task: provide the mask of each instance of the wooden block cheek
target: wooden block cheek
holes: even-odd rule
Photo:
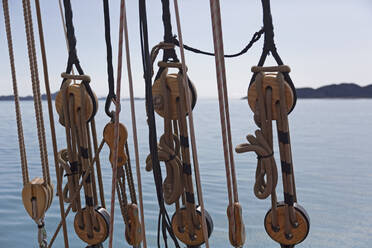
[[[22,191],[22,198],[24,206],[27,212],[31,218],[37,221],[41,219],[45,214],[46,210],[48,209],[50,205],[49,203],[51,198],[49,189],[45,186],[42,178],[34,178],[32,181],[25,185]]]
[[[272,119],[275,120],[277,119],[276,107],[276,103],[280,101],[280,83],[277,78],[277,74],[269,73],[262,75],[262,82],[261,80],[262,87],[262,92],[264,96],[264,101],[266,100],[265,97],[268,89],[271,89],[272,99],[272,107],[271,105],[272,113]],[[248,90],[248,101],[249,105],[253,112],[257,111],[256,110],[256,104],[258,104],[258,97],[259,99],[257,88],[257,81],[255,81]],[[294,102],[294,98],[292,90],[287,82],[284,82],[285,94],[286,99],[287,111],[289,112],[292,107]],[[256,80],[259,80],[258,75]]]
[[[63,88],[57,94],[55,103],[58,115],[63,118],[63,114],[64,99],[66,98],[67,101],[69,101],[69,96],[73,95],[74,99],[74,109],[76,114],[78,114],[80,109],[81,109],[82,104],[81,103],[82,94],[84,94],[85,104],[85,120],[88,121],[94,113],[93,112],[93,103],[91,98],[84,88],[82,90],[83,85],[79,84],[71,84],[70,85],[71,81],[70,79],[63,84]],[[64,92],[67,95],[63,95]],[[77,120],[77,117],[75,117],[75,120]],[[95,99],[96,101],[96,97],[95,95]]]
[[[109,232],[109,215],[107,211],[103,208],[99,207],[95,209],[94,214],[94,218],[97,218],[97,221],[99,225],[99,229],[93,228],[93,237],[88,236],[87,226],[86,224],[83,228],[78,225],[78,221],[79,215],[83,215],[84,221],[84,223],[87,223],[87,218],[89,218],[89,211],[87,208],[83,208],[81,212],[78,212],[75,216],[74,223],[74,227],[75,231],[79,238],[85,242],[90,245],[93,245],[98,244],[103,242],[107,239]]]
[[[295,202],[295,211],[297,219],[299,224],[297,228],[292,228],[292,233],[293,237],[288,240],[285,236],[285,221],[284,212],[285,208],[283,203],[279,203],[277,207],[278,218],[279,226],[279,231],[275,232],[272,228],[272,213],[271,208],[268,212],[265,217],[265,230],[273,240],[282,244],[289,245],[295,245],[300,243],[305,240],[309,232],[310,226],[310,220],[305,210],[299,205]]]

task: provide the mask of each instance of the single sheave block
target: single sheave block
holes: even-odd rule
[[[256,77],[254,82],[250,86],[248,90],[248,102],[251,109],[254,113],[257,111],[257,107],[259,94],[257,87],[259,79],[260,80],[262,93],[264,97],[264,101],[266,101],[266,95],[269,88],[272,94],[271,99],[272,107],[271,105],[272,115],[272,119],[276,121],[278,117],[276,111],[276,105],[280,100],[280,81],[278,78],[276,73],[264,73],[260,72]],[[283,80],[284,84],[285,96],[286,108],[288,112],[291,110],[294,103],[294,94],[291,88],[287,82]]]
[[[96,245],[101,243],[105,241],[109,234],[110,215],[106,209],[101,207],[96,207],[94,210],[94,214],[93,218],[96,218],[98,224],[97,228],[93,226],[93,235],[89,237],[87,222],[90,217],[90,213],[88,209],[84,208],[79,212],[75,216],[74,222],[74,226],[75,232],[81,240],[90,245]],[[83,217],[83,221],[84,225],[79,227],[79,223],[78,219],[81,218],[81,214]]]

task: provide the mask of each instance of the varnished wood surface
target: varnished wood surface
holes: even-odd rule
[[[87,218],[89,218],[89,211],[87,208],[83,208],[81,212],[78,212],[75,216],[74,222],[74,226],[75,232],[80,239],[86,243],[90,245],[93,245],[98,244],[104,242],[107,238],[109,234],[109,225],[110,219],[109,214],[106,209],[98,207],[99,208],[96,208],[94,212],[95,218],[97,218],[98,228],[99,229],[93,228],[93,237],[88,237],[88,229],[86,224],[87,222]],[[79,215],[83,214],[83,219],[85,224],[83,227],[79,227],[78,221]]]
[[[125,230],[125,236],[127,241],[129,245],[135,246],[139,246],[142,240],[142,227],[139,218],[139,213],[137,205],[133,203],[129,204],[128,203],[127,209],[128,213],[128,217]]]
[[[178,77],[179,74],[173,73],[166,76],[166,84],[170,94],[169,104],[170,108],[170,117],[173,121],[178,119],[177,100],[180,96]],[[159,79],[155,81],[152,87],[152,91],[154,102],[159,99],[159,101],[164,101],[165,97],[163,93],[161,82],[159,77]],[[192,104],[192,108],[195,106],[197,98],[197,93],[195,87],[192,82],[188,78],[189,85],[188,89]],[[155,111],[162,117],[165,117],[165,111],[163,108],[164,104],[154,104]],[[187,109],[186,106],[183,106],[185,112],[187,113]]]
[[[227,209],[227,213],[229,224],[229,239],[232,246],[237,247],[242,247],[244,244],[246,239],[246,235],[245,226],[243,221],[242,208],[240,204],[236,202],[231,205],[229,205]]]
[[[127,142],[128,134],[126,127],[121,123],[119,123],[119,137],[118,146],[117,163],[117,167],[122,166],[126,163],[128,158],[126,153],[125,150],[125,143]],[[114,166],[115,161],[114,156],[114,152],[115,146],[114,148],[115,138],[115,124],[111,122],[107,124],[106,123],[103,134],[104,139],[110,149],[110,156],[109,154],[110,163]]]
[[[31,181],[25,185],[24,186],[22,192],[22,198],[23,204],[27,212],[30,216],[32,218],[36,221],[41,219],[44,215],[49,206],[49,199],[51,196],[49,197],[49,193],[48,190],[44,184],[44,180],[41,178],[36,177]],[[36,203],[35,206],[36,206],[35,217],[33,213],[33,208],[32,199],[34,198]]]
[[[276,78],[276,74],[274,73],[268,73],[263,77],[262,84],[263,94],[265,95],[266,90],[269,86],[272,90],[272,114],[273,120],[277,120],[277,115],[275,111],[274,110],[276,109],[275,105],[280,99],[280,87],[279,83]],[[257,89],[256,87],[257,83],[256,81],[251,84],[251,85],[248,90],[248,102],[250,107],[253,112],[255,112],[258,95]],[[294,101],[294,98],[292,90],[287,82],[285,82],[285,92],[287,108],[288,113],[291,109]],[[257,81],[259,77],[256,77]]]
[[[179,240],[185,244],[189,246],[197,246],[202,245],[205,241],[202,228],[201,225],[197,227],[193,228],[195,232],[193,236],[192,235],[189,230],[190,230],[188,226],[186,225],[187,221],[185,221],[184,226],[179,226],[178,223],[177,219],[179,218],[183,220],[188,217],[186,208],[182,207],[184,208],[179,208],[175,213],[172,218],[172,228],[174,233]],[[205,209],[205,215],[207,227],[208,234],[208,238],[209,238],[213,230],[213,222],[211,217],[207,211]],[[200,208],[199,206],[197,209],[196,207],[196,217],[198,218],[198,222],[202,224],[202,220]]]
[[[74,109],[76,114],[78,114],[82,106],[81,107],[81,102],[82,92],[84,92],[85,96],[84,96],[86,101],[85,104],[85,121],[88,121],[93,114],[93,105],[92,100],[89,95],[85,90],[82,91],[80,87],[84,87],[80,84],[72,84],[68,86],[67,87],[66,92],[67,98],[68,100],[70,95],[74,95]],[[63,106],[64,96],[62,96],[62,90],[57,93],[55,101],[56,108],[57,112],[60,117],[60,120],[64,121],[63,120]],[[74,120],[78,120],[77,115]],[[96,101],[96,97],[95,95],[95,99]]]
[[[275,241],[281,244],[288,245],[295,245],[300,243],[307,237],[309,230],[310,226],[310,222],[307,214],[305,210],[301,207],[295,207],[295,211],[297,219],[299,225],[296,228],[292,227],[292,233],[293,237],[289,240],[285,237],[285,208],[283,204],[279,204],[277,208],[279,228],[280,226],[279,232],[275,232],[272,228],[272,221],[271,208],[265,217],[265,229],[269,236]]]
[[[166,84],[169,91],[169,103],[170,113],[169,117],[173,120],[176,120],[178,117],[177,104],[177,100],[180,96],[179,84],[177,76],[178,75],[174,73],[172,74],[168,74],[166,77]],[[152,91],[153,97],[154,99],[158,97],[160,97],[164,102],[165,97],[164,97],[160,78],[156,80],[152,87]],[[163,108],[155,108],[156,114],[157,112],[160,116],[165,117],[165,112]],[[185,106],[182,107],[185,108],[185,112],[187,111]]]
[[[263,67],[257,66],[253,66],[251,69],[251,71],[256,73],[261,72],[285,72],[289,73],[291,70],[289,66],[285,65],[279,65],[277,66]]]

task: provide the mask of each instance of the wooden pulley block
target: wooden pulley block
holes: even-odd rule
[[[81,98],[84,97],[85,101],[85,117],[82,118],[86,121],[90,120],[95,114],[94,106],[98,106],[98,100],[96,95],[92,91],[93,99],[84,88],[83,84],[74,84],[76,83],[71,84],[71,79],[68,79],[64,84],[68,84],[65,89],[65,91],[62,89],[57,93],[55,103],[57,112],[59,116],[59,120],[62,125],[64,125],[64,97],[69,101],[71,95],[74,97],[74,103],[75,121],[79,120],[77,117],[82,107]],[[62,96],[64,91],[67,96]],[[95,101],[95,103],[92,102]]]
[[[202,223],[201,210],[200,206],[195,209],[196,213],[196,218],[197,216],[200,226],[194,226],[194,233],[191,233],[189,226],[184,222],[180,227],[177,220],[180,218],[184,220],[188,218],[187,209],[184,207],[178,209],[174,214],[171,221],[172,225],[172,229],[175,235],[180,241],[189,246],[198,246],[202,245],[205,241],[204,235],[203,234]],[[214,228],[212,219],[208,212],[205,209],[205,218],[207,226],[208,238],[209,238]]]
[[[126,127],[121,123],[119,123],[118,131],[119,131],[118,149],[117,160],[117,166],[120,167],[124,165],[127,161],[128,159],[127,155],[125,151],[125,145],[127,141],[128,135],[128,133]],[[103,137],[110,149],[110,156],[109,154],[110,163],[111,163],[113,167],[115,163],[114,153],[115,149],[114,145],[115,141],[115,123],[111,122],[107,124],[106,125],[103,132]]]
[[[265,96],[268,89],[271,89],[272,95],[272,107],[271,105],[272,113],[272,119],[277,121],[276,107],[276,103],[280,101],[280,82],[278,78],[276,73],[264,73],[260,72],[256,77],[254,82],[250,86],[248,90],[248,102],[251,109],[255,114],[256,110],[256,104],[258,104],[258,100],[257,81],[261,79],[262,91],[264,98],[265,102]],[[294,94],[291,88],[287,82],[283,80],[284,84],[285,96],[287,111],[288,112],[291,110],[294,103]]]
[[[173,120],[177,120],[178,118],[177,100],[179,100],[180,96],[178,73],[172,73],[166,75],[166,85],[169,92],[169,106],[170,110],[169,117]],[[166,117],[164,106],[164,102],[166,98],[164,94],[161,82],[161,77],[154,82],[152,87],[152,91],[155,111],[162,117]],[[188,77],[188,84],[189,88],[188,89],[191,100],[191,105],[193,110],[197,100],[197,95],[196,90],[194,85]],[[182,104],[185,109],[185,113],[187,113],[187,108],[186,104]]]
[[[275,241],[281,244],[286,245],[296,245],[302,242],[307,236],[309,232],[310,228],[310,220],[309,216],[304,208],[298,204],[294,202],[294,208],[298,224],[295,226],[291,223],[291,235],[287,236],[285,232],[285,206],[284,202],[280,202],[277,207],[277,211],[278,219],[279,229],[274,228],[272,224],[272,208],[268,211],[265,217],[264,226],[265,224],[265,229],[269,236]]]
[[[22,192],[22,199],[24,207],[31,218],[38,221],[43,218],[49,206],[49,198],[54,197],[50,194],[50,190],[46,186],[43,179],[36,177],[31,181],[24,185]]]
[[[227,214],[229,223],[229,239],[232,246],[237,247],[241,247],[244,245],[246,238],[245,226],[243,220],[242,212],[242,208],[240,204],[236,202],[228,206],[227,210]]]
[[[98,224],[98,228],[93,226],[93,235],[91,238],[88,233],[87,220],[90,216],[90,211],[86,208],[82,208],[81,212],[77,212],[74,219],[74,228],[76,233],[81,240],[90,245],[94,245],[99,244],[105,241],[109,234],[110,216],[108,211],[104,208],[100,207],[96,207],[94,211],[94,218],[96,218]],[[79,226],[79,221],[80,215],[83,215],[83,220],[84,226]]]
[[[135,246],[139,246],[142,240],[143,235],[142,232],[142,228],[139,217],[139,213],[137,205],[133,203],[127,205],[127,210],[128,214],[126,223],[125,234],[126,239],[129,245]]]

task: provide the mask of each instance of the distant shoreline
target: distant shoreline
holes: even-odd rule
[[[302,99],[351,99],[349,100],[356,99],[372,99],[372,84],[363,87],[358,85],[354,83],[343,83],[339,84],[333,84],[320,87],[315,89],[310,87],[302,88],[296,88],[297,98]],[[243,99],[247,99],[247,96],[240,98]]]

